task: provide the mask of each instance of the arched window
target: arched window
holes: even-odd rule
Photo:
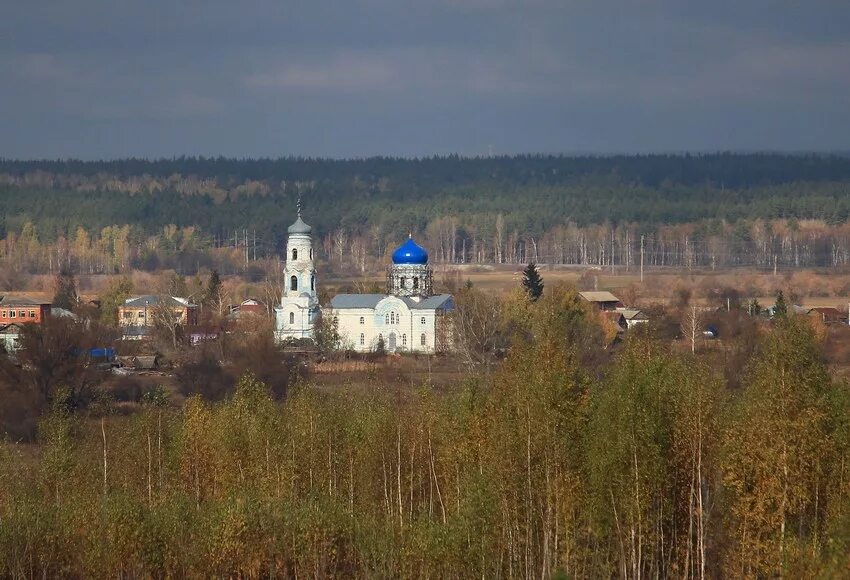
[[[366,334],[362,333],[360,335],[360,345],[364,345],[365,343],[365,335]]]
[[[407,341],[406,334],[403,334],[402,337],[402,346],[406,346],[407,345]]]
[[[315,291],[315,274],[312,274],[311,277],[311,291]]]
[[[338,326],[338,317],[334,316],[333,319],[333,324],[335,327]]]
[[[297,260],[298,258],[298,253],[297,249],[292,249],[292,260]]]
[[[385,314],[385,324],[389,324],[390,322],[390,316],[389,314]]]
[[[417,277],[413,277],[413,287],[414,289],[418,289],[419,287],[419,278]]]
[[[294,312],[290,312],[289,315],[289,322],[290,324],[294,324],[295,320],[295,314]]]
[[[400,277],[399,283],[399,287],[403,289],[404,288],[406,287],[406,278],[404,277]]]
[[[421,324],[426,324],[426,319],[423,315],[423,317],[421,317]]]
[[[426,334],[424,333],[422,333],[420,338],[420,342],[422,346],[425,346],[426,344]]]
[[[361,325],[365,324],[365,319],[364,317],[360,317],[359,322]]]
[[[298,280],[297,276],[293,275],[290,279],[290,286],[292,291],[297,291],[298,289]]]

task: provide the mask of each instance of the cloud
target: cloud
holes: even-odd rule
[[[70,81],[74,78],[74,74],[72,70],[58,59],[55,55],[46,53],[26,53],[18,56],[12,68],[16,73],[22,77],[38,81],[59,82],[66,82]]]
[[[531,94],[551,89],[553,79],[548,73],[563,72],[563,63],[558,64],[558,71],[525,62],[522,54],[488,53],[476,50],[450,47],[401,47],[383,51],[374,50],[366,51],[346,50],[323,56],[287,54],[279,60],[290,61],[282,65],[271,65],[266,70],[250,74],[243,78],[243,85],[256,90],[290,90],[320,92],[337,91],[382,94],[394,94],[425,91],[440,92],[451,98],[460,94],[498,95]]]
[[[80,127],[97,126],[105,135],[124,135],[122,151],[147,153],[201,150],[275,154],[281,151],[346,154],[479,150],[494,142],[503,150],[626,150],[637,142],[642,150],[717,147],[710,135],[732,135],[722,146],[734,148],[742,134],[741,146],[799,147],[799,143],[850,147],[845,128],[850,121],[850,3],[797,3],[790,0],[719,1],[715,3],[662,0],[609,3],[587,0],[304,0],[256,0],[177,3],[155,0],[140,4],[87,0],[74,3],[46,0],[37,6],[18,1],[0,21],[0,130],[5,135],[0,154],[14,155],[18,143],[28,142],[32,151],[55,146],[90,147],[93,155],[114,156],[105,141],[79,139]],[[810,120],[817,111],[818,132]]]
[[[400,71],[396,63],[387,57],[379,54],[349,53],[335,55],[326,59],[307,58],[300,62],[292,62],[268,71],[250,75],[243,80],[248,87],[264,89],[342,90],[353,91],[374,90],[377,86],[383,86],[400,82]]]

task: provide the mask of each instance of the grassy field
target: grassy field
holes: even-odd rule
[[[846,310],[850,301],[850,271],[829,269],[782,271],[777,272],[752,269],[717,270],[645,269],[643,282],[635,268],[629,271],[582,267],[554,267],[540,266],[540,272],[546,285],[564,282],[576,285],[581,290],[610,290],[630,305],[670,304],[684,291],[689,292],[692,302],[708,305],[719,292],[730,289],[737,291],[743,301],[755,298],[764,306],[772,305],[779,289],[793,302],[808,307],[831,306]],[[434,277],[436,291],[448,291],[463,286],[467,281],[485,291],[503,294],[521,285],[522,266],[459,266],[436,266]],[[384,278],[378,274],[361,277],[336,276],[321,280],[324,290],[331,296],[340,291],[366,291],[383,288]]]

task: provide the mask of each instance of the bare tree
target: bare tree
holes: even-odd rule
[[[170,296],[160,296],[157,301],[150,310],[149,315],[156,330],[167,336],[173,346],[176,350],[181,331],[181,323],[183,315],[183,310],[173,303],[174,299]]]
[[[456,309],[450,314],[450,321],[453,345],[470,367],[476,367],[490,362],[505,343],[501,300],[492,295],[473,288],[460,292],[455,299]]]
[[[700,314],[695,305],[692,305],[690,309],[685,313],[682,323],[683,332],[690,341],[692,354],[695,353],[696,340],[700,325]]]

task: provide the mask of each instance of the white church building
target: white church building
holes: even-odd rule
[[[339,294],[333,297],[330,304],[322,313],[323,320],[335,323],[341,339],[341,348],[361,352],[372,352],[378,350],[382,342],[386,352],[411,352],[434,353],[445,349],[448,332],[446,314],[454,309],[453,297],[448,294],[433,295],[433,272],[429,266],[427,252],[410,238],[392,254],[392,263],[387,272],[387,294]],[[310,226],[302,221],[299,207],[298,220],[288,229],[289,235],[286,252],[285,286],[280,306],[276,308],[276,326],[275,335],[278,342],[294,339],[312,337],[315,322],[319,313]]]
[[[275,308],[275,339],[279,344],[292,339],[312,338],[314,326],[320,312],[317,294],[316,276],[313,260],[313,253],[311,232],[312,228],[302,220],[299,201],[297,219],[288,229],[288,236],[284,274],[284,286],[280,305]]]

